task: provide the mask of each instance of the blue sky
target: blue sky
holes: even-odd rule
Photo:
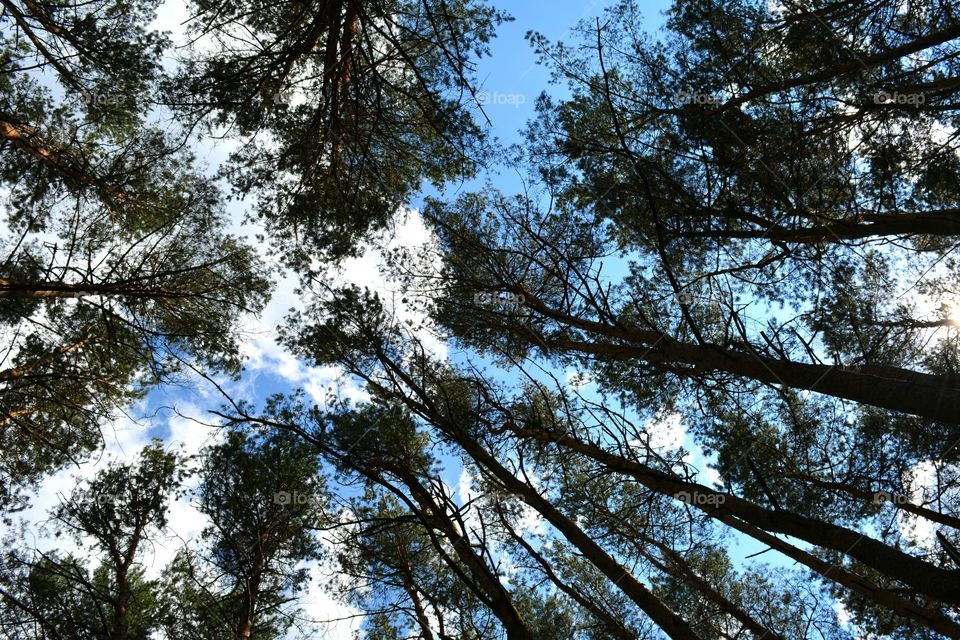
[[[495,40],[490,45],[491,55],[482,59],[477,67],[481,98],[485,100],[484,111],[490,122],[492,132],[503,146],[519,143],[521,139],[520,132],[535,113],[535,99],[541,92],[547,91],[554,96],[567,95],[566,86],[550,86],[549,70],[537,63],[533,49],[525,37],[530,30],[545,35],[551,42],[572,40],[572,29],[580,20],[592,20],[601,16],[605,8],[616,3],[609,1],[591,0],[515,1],[495,2],[494,6],[510,14],[515,20],[499,26]],[[664,0],[641,3],[647,31],[652,32],[662,26],[670,3]],[[502,166],[496,177],[496,186],[506,192],[518,191],[522,186],[521,175],[514,167]],[[478,180],[469,182],[458,189],[454,186],[453,193],[473,189],[484,179],[482,175]]]
[[[592,0],[559,0],[551,2],[501,2],[495,5],[515,18],[499,27],[497,36],[490,46],[492,55],[480,61],[478,68],[479,88],[493,133],[505,147],[521,141],[520,132],[534,114],[535,99],[543,90],[562,97],[567,88],[549,85],[549,70],[537,65],[534,53],[525,36],[531,30],[544,34],[551,41],[571,39],[571,29],[579,20],[597,18],[609,3]],[[106,433],[106,456],[58,474],[45,483],[35,501],[35,507],[25,515],[36,522],[43,520],[43,513],[74,486],[77,478],[90,477],[109,458],[131,459],[151,436],[161,437],[172,446],[179,446],[194,454],[215,432],[200,423],[213,421],[208,411],[219,408],[222,401],[212,388],[200,382],[194,387],[171,387],[155,390]],[[295,279],[289,276],[279,283],[275,296],[263,317],[247,323],[245,351],[250,357],[247,371],[239,382],[228,385],[231,392],[244,399],[261,400],[271,393],[303,387],[318,402],[329,388],[356,399],[363,395],[355,385],[342,381],[334,367],[312,368],[283,352],[274,342],[273,330],[289,309],[300,304],[293,291]],[[155,551],[154,570],[158,570],[183,541],[196,538],[204,522],[185,500],[174,505],[170,520],[173,531],[167,545],[161,544]],[[520,169],[502,165],[496,175],[484,175],[464,185],[453,185],[443,196],[449,198],[478,187],[488,180],[507,193],[520,192],[523,177]],[[365,285],[378,281],[375,253],[346,265],[343,277]],[[182,2],[172,0],[162,5],[157,25],[175,32],[186,15]],[[661,26],[668,3],[660,0],[643,6],[649,32]],[[309,605],[328,612],[319,617],[336,617],[350,612],[325,599],[313,589]],[[399,232],[409,242],[423,239],[427,236],[415,216],[407,216]],[[201,143],[196,150],[199,156],[214,166],[225,158],[226,147]],[[448,481],[454,489],[463,485],[456,464],[450,464]],[[230,210],[239,228],[243,203],[234,203]],[[760,550],[755,544],[732,553],[739,557]],[[63,544],[63,540],[40,543],[41,549]],[[675,431],[663,434],[666,441],[675,445]],[[459,359],[460,354],[447,353],[440,344],[437,353]],[[424,193],[408,203],[416,210]],[[330,637],[339,637],[345,626]]]

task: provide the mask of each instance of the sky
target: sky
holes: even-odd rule
[[[520,142],[519,132],[533,115],[536,97],[544,90],[563,96],[564,88],[549,86],[549,72],[536,63],[534,52],[524,36],[535,29],[551,40],[569,39],[571,27],[580,20],[597,18],[607,3],[594,0],[506,1],[495,5],[515,18],[499,27],[497,36],[490,46],[492,55],[478,63],[479,97],[494,134],[504,146]],[[222,402],[214,388],[199,381],[195,386],[155,389],[105,433],[106,447],[102,455],[48,478],[34,497],[32,507],[22,515],[29,521],[42,524],[48,511],[79,482],[90,477],[111,460],[131,460],[151,437],[161,437],[168,446],[192,455],[218,438],[209,410],[217,409]],[[353,382],[342,377],[336,367],[312,367],[283,351],[275,342],[275,329],[290,309],[299,306],[293,276],[279,280],[272,300],[261,317],[245,319],[243,351],[248,358],[244,375],[238,382],[224,382],[232,395],[244,399],[261,399],[274,392],[302,388],[318,403],[331,391],[358,401],[365,397],[363,390]],[[185,541],[195,540],[205,526],[203,516],[185,498],[171,504],[169,536],[151,548],[143,562],[149,576],[155,576]],[[315,567],[305,609],[316,619],[344,619],[327,627],[329,638],[346,638],[358,621],[352,610],[330,600],[319,586],[326,581],[321,570]],[[349,260],[333,277],[341,281],[371,286],[389,298],[399,291],[377,268],[382,254],[372,246],[363,257]],[[433,194],[427,189],[397,215],[396,224],[384,242],[389,246],[414,246],[429,241],[429,234],[417,212],[423,196]],[[516,168],[504,164],[496,175],[449,187],[443,196],[449,198],[478,187],[487,178],[508,194],[522,188],[522,176]],[[155,27],[172,32],[175,42],[182,42],[182,24],[187,14],[182,1],[170,0],[161,5]],[[655,444],[667,449],[690,443],[681,423],[671,416],[662,416],[657,423]],[[231,147],[204,143],[196,148],[197,155],[213,168],[225,159]],[[667,2],[658,0],[645,5],[647,28],[651,31],[662,25]],[[470,478],[454,469],[448,480],[463,502],[470,499]],[[243,202],[232,204],[231,213],[235,229],[252,237],[256,229],[243,224]],[[34,527],[36,547],[46,550],[67,545],[64,539],[43,539],[41,529]],[[431,347],[437,356],[456,358],[447,345],[434,342]],[[529,531],[537,531],[540,524],[532,516],[526,524]],[[702,467],[703,457],[691,454],[690,461]],[[740,557],[758,548],[748,547],[739,553]],[[577,372],[565,372],[568,380]]]

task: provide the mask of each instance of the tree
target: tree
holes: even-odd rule
[[[155,584],[145,579],[139,563],[146,543],[166,528],[168,500],[177,490],[186,472],[180,455],[165,450],[158,440],[143,449],[135,462],[128,464],[111,463],[84,486],[79,487],[52,513],[58,532],[68,534],[82,545],[89,543],[101,560],[91,574],[83,561],[73,556],[33,551],[33,559],[15,550],[7,556],[13,572],[3,591],[4,608],[27,615],[15,627],[20,637],[57,638],[87,638],[101,640],[147,639],[158,625],[158,616]]]
[[[0,373],[0,436],[71,443],[68,449],[18,447],[0,461],[35,475],[94,443],[89,423],[185,366],[235,371],[237,351],[231,328],[241,312],[261,305],[267,289],[244,243],[222,231],[218,192],[168,138],[143,125],[158,87],[179,124],[240,143],[223,172],[239,196],[254,198],[265,235],[301,279],[300,303],[280,332],[283,346],[312,365],[338,365],[365,387],[366,401],[312,404],[302,392],[273,396],[258,406],[233,401],[222,412],[225,440],[205,450],[197,504],[210,526],[167,567],[159,588],[122,560],[138,549],[133,533],[96,538],[119,549],[92,572],[73,556],[22,560],[3,587],[0,626],[22,636],[123,637],[157,631],[172,639],[276,638],[311,624],[295,603],[312,561],[331,559],[330,593],[363,613],[358,638],[625,639],[959,637],[960,496],[960,289],[954,245],[960,232],[957,15],[951,3],[820,2],[803,6],[750,0],[675,0],[661,38],[643,35],[637,4],[626,0],[578,26],[576,47],[530,34],[531,44],[567,91],[563,98],[543,96],[515,159],[531,176],[521,197],[489,188],[448,201],[431,200],[423,213],[437,241],[421,251],[390,250],[387,261],[409,305],[426,317],[419,327],[370,290],[331,284],[319,269],[354,253],[426,179],[436,185],[477,171],[489,150],[470,103],[476,82],[472,67],[503,15],[481,2],[351,0],[283,5],[197,1],[191,5],[194,46],[171,79],[160,78],[153,48],[162,42],[110,10],[99,24],[115,25],[125,45],[97,46],[88,20],[42,3],[3,3],[15,35],[7,40],[0,131],[7,149],[0,170],[11,195],[9,255],[0,283],[0,320],[20,332]],[[134,44],[143,82],[123,84],[123,99],[72,104],[76,91],[130,75],[117,62]],[[85,531],[115,531],[106,525],[81,510],[62,512]],[[67,89],[59,102],[40,86],[51,78]],[[449,358],[430,352],[431,342],[461,349]]]
[[[791,10],[775,15],[750,3],[732,3],[722,10],[710,4],[677,3],[665,43],[652,43],[639,34],[637,6],[624,2],[611,10],[606,21],[580,27],[588,47],[573,50],[535,37],[533,42],[560,76],[569,80],[574,97],[559,104],[544,99],[540,118],[531,128],[530,164],[557,208],[541,212],[536,199],[467,196],[452,207],[437,206],[434,217],[444,234],[457,296],[500,291],[523,297],[532,324],[503,331],[553,351],[641,366],[653,376],[733,375],[763,384],[810,390],[942,423],[955,421],[957,397],[952,338],[943,330],[933,337],[944,348],[935,360],[921,347],[933,329],[952,326],[949,316],[929,320],[910,317],[910,309],[883,299],[882,292],[908,285],[891,270],[902,259],[922,270],[949,258],[956,195],[946,177],[957,170],[952,141],[939,144],[936,130],[953,127],[952,82],[940,80],[952,73],[955,21],[950,10],[862,11],[842,3],[821,12]],[[619,288],[600,283],[596,269],[602,257],[620,253],[635,266]],[[919,277],[915,285],[934,299],[951,294],[953,279]],[[930,98],[915,105],[869,98],[892,90],[897,96]],[[766,301],[788,305],[781,317],[763,316]],[[830,52],[822,56],[816,37],[829,24]],[[836,286],[853,281],[861,292],[847,297]],[[879,302],[864,299],[870,287],[880,287]],[[938,217],[945,222],[933,231],[922,220]],[[925,64],[913,67],[908,56],[922,54]],[[711,23],[709,39],[701,36],[700,22]],[[903,247],[894,239],[920,234]]]
[[[685,618],[657,597],[627,567],[622,556],[639,557],[708,598],[734,624],[770,635],[785,633],[787,616],[775,623],[783,628],[770,631],[718,586],[682,561],[670,538],[660,541],[660,552],[651,559],[648,538],[656,543],[673,511],[666,505],[675,500],[714,523],[750,537],[786,555],[852,598],[869,598],[875,607],[906,618],[914,626],[953,635],[959,631],[944,609],[956,600],[951,570],[942,568],[936,556],[916,557],[862,530],[850,529],[824,519],[784,509],[768,492],[757,502],[707,486],[654,451],[637,451],[631,443],[644,434],[623,414],[613,412],[607,404],[586,404],[548,382],[539,382],[521,367],[531,387],[514,398],[476,372],[460,372],[442,364],[431,364],[408,330],[385,313],[376,297],[347,288],[309,309],[289,334],[290,345],[320,363],[337,360],[367,383],[373,393],[384,402],[398,402],[437,432],[437,438],[458,450],[504,491],[521,496],[556,532],[671,637],[699,637]],[[530,483],[528,474],[538,478],[558,474],[577,488],[586,482],[576,480],[579,464],[593,470],[587,474],[613,475],[644,497],[652,531],[625,529],[625,516],[611,517],[609,527],[587,532],[570,514],[569,507]],[[420,491],[406,472],[389,467],[417,497]],[[812,553],[776,536],[784,533],[814,546]],[[625,501],[630,493],[622,490],[609,494]],[[629,547],[609,548],[611,538]],[[568,488],[557,495],[566,496],[579,490]],[[630,505],[623,513],[636,513],[637,505]],[[603,505],[596,492],[590,503]],[[345,442],[356,443],[356,430]],[[350,460],[363,455],[350,449]],[[352,463],[367,470],[370,462]],[[761,579],[751,574],[747,583]]]
[[[310,257],[341,257],[355,252],[355,243],[369,229],[382,229],[424,179],[439,185],[449,179],[471,175],[477,166],[483,132],[473,119],[471,104],[477,84],[473,74],[475,58],[484,54],[494,29],[505,17],[479,0],[352,0],[297,2],[288,7],[262,1],[242,3],[198,0],[192,4],[192,36],[216,43],[211,53],[197,51],[188,58],[171,91],[170,103],[190,122],[205,120],[243,142],[227,171],[238,193],[258,195],[257,215],[284,251],[285,260],[308,270]]]
[[[395,637],[419,637],[425,640],[442,640],[455,637],[472,638],[492,637],[498,630],[498,621],[485,605],[484,601],[457,572],[465,569],[450,563],[449,549],[442,545],[437,549],[435,535],[423,526],[421,519],[425,514],[405,508],[404,501],[371,483],[361,498],[345,504],[335,532],[334,547],[337,551],[337,579],[331,586],[332,595],[343,598],[366,614],[364,624],[366,637],[377,637],[378,627],[389,628]]]
[[[79,8],[62,4],[4,2],[4,69],[0,77],[0,137],[6,152],[0,160],[0,180],[5,191],[5,227],[0,238],[0,321],[4,328],[0,367],[0,497],[6,507],[18,488],[91,452],[100,442],[99,427],[151,386],[192,367],[235,374],[239,369],[239,346],[234,330],[240,316],[262,309],[268,289],[267,275],[250,246],[222,229],[226,222],[218,189],[194,168],[194,160],[174,137],[148,125],[165,38],[145,28],[156,3],[87,3],[83,20]],[[58,82],[48,89],[51,76]]]
[[[211,522],[202,534],[202,548],[198,553],[186,548],[165,572],[165,632],[170,639],[217,638],[280,638],[291,627],[296,610],[286,604],[305,588],[308,572],[302,563],[318,558],[319,548],[312,531],[320,524],[325,506],[324,489],[315,452],[301,440],[279,430],[253,432],[230,430],[222,443],[208,447],[203,454],[200,485],[196,493],[198,508]]]
[[[675,3],[665,38],[656,43],[640,33],[636,5],[622,2],[603,19],[581,25],[584,47],[575,49],[532,38],[545,60],[571,86],[570,100],[543,99],[525,157],[543,188],[513,199],[492,191],[434,205],[428,213],[442,239],[443,274],[424,269],[408,278],[414,291],[436,291],[437,281],[446,281],[446,292],[427,306],[456,338],[512,367],[522,363],[588,370],[606,392],[603,400],[622,399],[643,416],[679,410],[735,491],[770,510],[775,529],[797,515],[859,531],[848,540],[857,546],[865,523],[875,521],[884,543],[950,569],[954,535],[957,392],[953,240],[956,233],[956,153],[950,133],[955,127],[955,15],[942,5],[896,11],[847,4],[776,10],[753,3]],[[906,612],[923,598],[877,571],[845,561],[842,594],[866,629],[927,637],[928,614]],[[841,578],[832,567],[761,533],[770,524],[723,521],[829,578]],[[591,437],[555,438],[528,428],[523,435],[575,448],[611,470],[618,466]],[[927,545],[908,536],[903,523],[915,515],[943,527]],[[923,465],[936,469],[937,487],[907,498]],[[866,594],[856,581],[864,577],[882,584],[899,602]],[[847,548],[824,555],[834,564]]]
[[[944,248],[942,244],[916,235],[956,235],[956,193],[949,184],[958,167],[952,141],[938,139],[935,130],[955,124],[956,17],[952,8],[936,3],[920,3],[903,10],[846,2],[813,8],[787,7],[780,13],[751,2],[709,3],[677,2],[671,10],[663,40],[653,41],[640,32],[638,5],[625,1],[614,6],[604,20],[579,25],[585,48],[555,46],[538,34],[531,37],[533,45],[574,91],[574,97],[560,104],[544,103],[543,117],[533,129],[541,153],[571,163],[549,175],[566,196],[618,224],[616,234],[629,244],[661,233],[663,240],[682,239],[699,250],[752,239],[782,248],[792,260],[807,257],[802,245],[833,245],[892,236],[914,237],[916,250]]]

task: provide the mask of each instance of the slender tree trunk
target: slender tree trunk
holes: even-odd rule
[[[641,533],[639,537],[641,541],[638,546],[640,553],[662,572],[690,585],[727,614],[739,622],[757,638],[762,638],[766,640],[785,640],[781,635],[763,626],[748,613],[721,593],[708,581],[697,573],[683,557],[682,555],[668,546]],[[662,561],[644,547],[647,545],[657,547],[667,560]]]
[[[335,134],[337,130],[335,124],[339,114],[339,87],[340,75],[337,68],[340,40],[342,25],[343,0],[336,0],[333,4],[329,16],[329,25],[324,57],[324,99],[329,100],[328,106],[331,122],[331,128]]]
[[[622,565],[608,554],[589,536],[534,489],[516,477],[502,465],[474,439],[456,425],[449,424],[441,413],[433,408],[429,394],[400,367],[378,349],[378,356],[383,364],[423,399],[423,403],[418,403],[401,394],[398,399],[413,405],[413,409],[426,417],[459,444],[478,465],[492,473],[509,491],[520,495],[606,576],[628,597],[632,600],[673,640],[700,640],[685,620],[674,612],[654,594],[641,583]]]
[[[414,608],[415,617],[420,628],[424,640],[434,640],[434,636],[431,630],[428,617],[418,592],[414,584],[409,580],[405,580],[404,584],[404,588],[407,592],[410,598]]]
[[[541,568],[546,575],[556,587],[587,610],[604,625],[605,629],[614,637],[623,640],[634,640],[637,636],[624,626],[622,622],[601,606],[584,595],[581,590],[575,588],[563,581],[554,571],[550,563],[519,534],[510,526],[502,512],[498,511],[501,521],[508,533]]]
[[[635,603],[673,640],[700,640],[684,619],[671,610],[667,605],[631,574],[629,570],[608,554],[587,534],[529,485],[515,477],[479,444],[460,429],[444,423],[442,416],[434,415],[437,425],[455,439],[476,462],[495,476],[509,491],[522,496],[528,504],[538,512],[627,596]]]
[[[502,624],[509,640],[533,640],[534,636],[513,604],[509,594],[499,579],[482,558],[473,551],[469,538],[449,516],[445,508],[436,502],[431,493],[409,468],[381,461],[363,464],[357,463],[342,452],[325,444],[322,440],[312,437],[296,426],[292,426],[293,431],[302,435],[342,464],[350,467],[366,478],[388,489],[409,504],[425,524],[434,546],[452,569],[463,577],[466,585],[478,595]],[[457,557],[467,569],[474,582],[469,582],[459,566],[449,561],[446,552],[434,536],[433,530],[437,530],[450,545]],[[408,488],[410,497],[381,475],[381,471],[387,471]],[[272,423],[280,428],[291,428],[290,424]]]
[[[891,236],[931,235],[936,236],[960,236],[960,208],[940,211],[924,213],[871,214],[804,228],[786,228],[774,225],[766,229],[716,230],[678,233],[679,238],[756,239],[790,243],[815,244]]]
[[[685,377],[693,377],[713,371],[727,372],[760,382],[811,391],[860,403],[927,418],[950,424],[960,424],[960,376],[934,375],[896,367],[877,366],[857,367],[803,363],[770,357],[713,344],[691,344],[677,341],[670,336],[656,331],[616,326],[575,317],[548,307],[529,292],[518,290],[528,307],[563,324],[611,339],[617,342],[577,340],[562,336],[546,338],[530,331],[527,338],[548,348],[619,360],[642,362]]]
[[[784,473],[784,477],[799,480],[830,491],[834,491],[843,493],[866,502],[874,502],[877,498],[877,494],[846,483],[825,480],[811,475],[795,472]],[[899,495],[896,500],[890,501],[896,508],[938,523],[943,524],[960,531],[960,518],[959,518],[908,502]]]
[[[66,162],[40,135],[36,128],[14,122],[15,118],[0,114],[0,140],[8,142],[58,173],[67,180],[97,190],[104,196],[136,206],[145,205],[122,190],[107,185],[102,178],[87,173],[75,163]]]
[[[129,578],[126,570],[118,572],[116,577],[117,583],[117,598],[114,608],[114,613],[111,632],[111,640],[126,640],[128,635],[128,610],[131,598]]]
[[[641,361],[684,375],[692,376],[713,371],[727,372],[760,382],[811,391],[872,406],[952,424],[960,424],[960,390],[956,376],[927,374],[894,367],[880,367],[862,368],[802,363],[756,355],[709,344],[695,345],[676,342],[664,335],[657,340],[648,342],[646,346],[577,341],[564,338],[546,340],[547,345],[559,349],[620,360]]]
[[[359,20],[359,15],[356,5],[356,0],[347,0],[346,14],[344,24],[340,45],[340,70],[339,70],[341,86],[345,89],[352,79],[353,63],[353,41],[357,32]]]
[[[59,347],[51,352],[41,357],[17,367],[11,367],[0,371],[0,383],[10,382],[28,375],[38,367],[43,365],[53,363],[58,357],[80,349],[92,342],[92,338],[85,338],[76,342]]]
[[[434,635],[430,626],[430,622],[418,589],[413,577],[413,571],[407,550],[408,543],[406,539],[397,542],[398,554],[400,564],[399,573],[401,574],[403,587],[410,598],[413,605],[415,618],[420,627],[425,640],[434,640]]]
[[[0,115],[0,139],[4,140],[31,155],[42,163],[62,171],[65,167],[59,160],[56,154],[49,148],[45,146],[39,138],[35,128],[21,124],[15,124]]]
[[[496,575],[492,573],[484,561],[473,551],[469,539],[447,515],[446,510],[431,497],[430,493],[410,471],[392,467],[390,471],[398,476],[407,486],[425,514],[432,514],[430,518],[444,535],[458,557],[481,587],[489,600],[488,605],[504,627],[509,640],[533,640],[533,635],[522,617],[513,604],[508,593]]]
[[[129,544],[123,556],[114,557],[118,563],[115,567],[115,579],[117,583],[117,593],[114,605],[114,614],[110,640],[127,640],[129,633],[129,608],[132,598],[129,572],[136,556],[140,541],[147,524],[146,520],[140,519],[132,534]]]
[[[711,517],[765,544],[804,565],[826,578],[898,614],[916,621],[931,629],[952,637],[960,638],[960,625],[939,613],[920,606],[883,589],[835,564],[831,564],[772,535],[766,531],[743,520],[720,508],[702,509]],[[651,480],[650,476],[672,478],[660,472],[644,467],[645,471],[641,472],[636,469],[644,466],[618,457],[625,465],[610,465],[610,458],[618,458],[583,442],[576,446],[570,445],[580,442],[570,437],[565,437],[539,430],[537,437],[526,431],[512,429],[517,434],[563,445],[601,462],[610,468],[635,478],[642,484],[661,494],[676,496],[671,488],[666,488]],[[688,496],[692,495],[689,489],[682,489]],[[948,572],[955,581],[955,572]]]
[[[140,287],[124,283],[77,284],[54,281],[27,281],[13,280],[0,278],[0,298],[21,298],[25,299],[40,298],[77,298],[100,295],[160,299],[185,297],[187,294],[167,290],[160,288],[152,288]]]
[[[599,447],[565,434],[549,432],[543,429],[525,429],[517,427],[512,430],[519,435],[546,442],[554,442],[604,464],[606,468],[628,475],[655,492],[672,497],[683,496],[687,502],[715,518],[723,515],[736,518],[765,531],[786,534],[822,548],[839,552],[855,559],[882,574],[908,585],[917,591],[946,603],[960,604],[960,582],[957,572],[943,569],[886,545],[864,534],[830,523],[785,511],[768,509],[729,494],[720,493],[702,485],[685,481],[637,462],[608,452]]]
[[[850,61],[791,78],[780,82],[759,86],[735,98],[725,102],[710,113],[715,113],[733,108],[764,96],[794,88],[824,81],[854,73],[889,62],[950,41],[960,37],[960,25],[954,25],[945,29],[937,31],[890,49],[867,55],[853,55]]]
[[[926,608],[879,587],[869,581],[838,566],[827,562],[739,519],[722,514],[712,516],[734,529],[751,537],[806,566],[818,574],[834,582],[899,615],[918,622],[928,628],[952,638],[960,638],[960,624],[935,611]]]
[[[265,565],[264,548],[269,542],[269,532],[265,531],[260,534],[257,541],[250,576],[244,585],[245,593],[237,630],[237,637],[241,640],[247,640],[252,634],[259,592],[259,587]]]
[[[34,408],[18,409],[4,413],[0,418],[0,429],[4,429],[18,420],[19,418],[30,415],[36,411],[35,407]]]

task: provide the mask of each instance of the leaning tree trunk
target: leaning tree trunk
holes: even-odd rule
[[[562,324],[591,333],[607,340],[585,341],[562,336],[545,337],[531,333],[528,338],[551,349],[619,360],[643,362],[681,375],[696,376],[711,372],[723,372],[764,383],[811,391],[864,404],[953,424],[960,424],[960,377],[949,375],[933,375],[897,367],[879,366],[854,367],[803,363],[730,348],[716,344],[694,344],[677,341],[671,336],[656,331],[612,325],[576,317],[550,308],[527,292],[517,290],[531,309]]]

